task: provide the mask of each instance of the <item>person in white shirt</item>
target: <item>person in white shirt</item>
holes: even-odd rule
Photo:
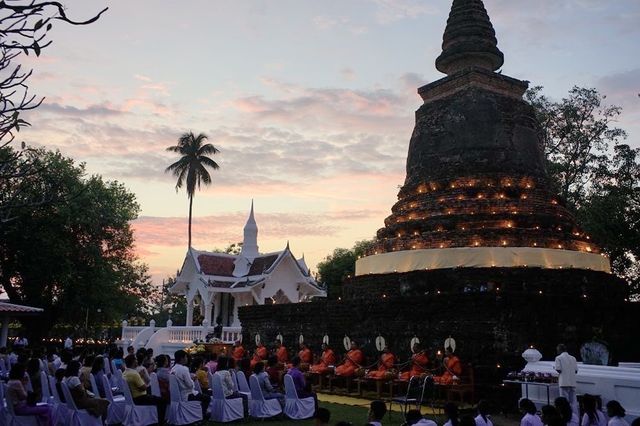
[[[419,410],[415,409],[407,411],[405,416],[406,426],[437,426],[437,423],[431,420],[424,418]],[[321,408],[317,409],[320,410]]]
[[[578,411],[577,399],[575,390],[576,388],[578,368],[576,358],[569,354],[564,344],[559,344],[557,347],[557,351],[558,355],[555,359],[555,369],[559,374],[558,380],[559,392],[559,396],[565,397],[569,402],[574,412]]]
[[[67,336],[67,337],[64,342],[64,349],[71,350],[73,349],[73,342],[70,336]]]
[[[607,414],[609,418],[608,426],[629,426],[628,422],[625,419],[626,412],[619,402],[615,400],[610,400],[606,405]]]
[[[522,414],[524,415],[520,423],[521,426],[543,426],[543,423],[541,419],[536,413],[537,409],[534,403],[530,400],[526,398],[522,398],[519,403],[519,408]]]
[[[488,404],[485,400],[481,400],[478,402],[477,409],[478,415],[474,418],[476,426],[494,426],[489,416]]]
[[[177,350],[174,355],[175,364],[171,371],[172,374],[176,377],[182,401],[200,401],[201,403],[203,414],[203,418],[206,418],[206,413],[211,397],[201,393],[197,393],[194,388],[194,382],[187,366],[188,360],[187,353],[183,350]]]

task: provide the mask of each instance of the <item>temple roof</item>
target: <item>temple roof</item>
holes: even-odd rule
[[[497,47],[495,32],[482,0],[454,0],[452,6],[443,37],[442,53],[436,60],[436,69],[450,76],[463,69],[471,67],[477,67],[493,71],[499,70],[504,61],[504,55]]]
[[[23,305],[19,305],[5,302],[0,302],[0,314],[9,314],[13,315],[20,314],[18,315],[31,314],[35,314],[42,313],[43,309]]]

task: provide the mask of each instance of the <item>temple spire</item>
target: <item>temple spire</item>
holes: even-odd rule
[[[470,67],[477,67],[493,71],[499,70],[504,61],[504,55],[497,47],[495,32],[482,0],[454,0],[449,16],[443,38],[442,53],[436,60],[436,69],[450,76],[463,69]]]
[[[253,258],[257,257],[259,253],[258,251],[257,238],[258,230],[256,222],[254,216],[254,208],[253,201],[252,199],[250,213],[247,221],[244,228],[244,237],[241,255],[247,258]]]

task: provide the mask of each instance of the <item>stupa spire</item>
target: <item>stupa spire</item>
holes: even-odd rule
[[[252,199],[250,213],[247,221],[244,228],[244,235],[243,244],[242,248],[241,253],[244,257],[251,258],[258,256],[258,249],[257,240],[258,228],[254,216],[254,208],[253,201]]]
[[[497,41],[494,30],[487,12],[481,0],[454,0],[449,16],[443,38],[442,53],[436,60],[436,69],[450,76],[463,69],[470,67],[478,67],[492,71],[498,70],[504,62],[504,55],[497,47]]]

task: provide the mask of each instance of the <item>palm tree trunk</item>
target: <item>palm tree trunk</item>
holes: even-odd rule
[[[189,208],[188,229],[188,246],[189,250],[191,248],[192,236],[192,211],[193,197],[193,193],[189,198],[190,202],[189,203]]]

